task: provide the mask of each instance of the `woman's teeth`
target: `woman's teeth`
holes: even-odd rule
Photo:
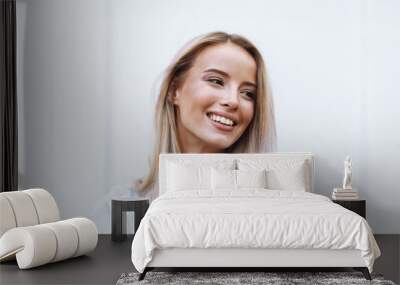
[[[234,125],[234,122],[231,120],[225,117],[220,116],[215,114],[210,114],[209,117],[211,120],[221,123],[225,125],[232,126]]]

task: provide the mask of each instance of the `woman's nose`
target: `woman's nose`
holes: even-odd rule
[[[235,109],[238,107],[239,103],[239,93],[234,90],[227,90],[224,95],[220,102],[221,104],[222,105],[229,108],[230,109]]]

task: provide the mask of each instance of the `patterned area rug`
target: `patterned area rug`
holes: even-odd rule
[[[384,280],[382,275],[372,275],[373,281],[366,280],[361,272],[155,272],[149,271],[144,280],[138,281],[139,273],[132,273],[122,274],[116,284],[118,285],[155,284],[159,285],[170,284],[174,285],[195,284],[211,284],[215,285],[220,284],[224,285],[243,284],[291,285],[294,284],[327,284],[331,285],[360,284],[396,285],[392,281]]]

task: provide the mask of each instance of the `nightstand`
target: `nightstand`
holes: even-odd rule
[[[149,206],[149,198],[117,197],[112,199],[112,211],[111,215],[112,225],[112,236],[111,234],[112,241],[122,241],[126,239],[127,235],[123,233],[123,228],[126,228],[126,212],[133,211],[135,216],[135,234],[140,223],[146,212]]]
[[[364,218],[366,218],[366,200],[332,200],[333,202],[338,204],[347,209],[352,211],[356,213]]]

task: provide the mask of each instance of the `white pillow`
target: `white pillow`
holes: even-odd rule
[[[232,190],[236,190],[236,170],[228,170],[212,168],[211,173],[211,189],[214,190],[223,189]]]
[[[208,163],[203,162],[196,164],[189,161],[168,161],[166,168],[166,191],[173,191],[196,190],[211,190],[211,169],[215,168],[218,169],[224,169],[224,171],[228,171],[234,168],[234,161],[226,161],[206,162]]]
[[[268,171],[267,178],[268,176],[268,188],[276,190],[285,190],[302,191],[306,191],[307,187],[305,172],[305,165],[301,164],[293,168],[283,169],[275,169]]]
[[[267,188],[267,178],[265,169],[261,170],[231,170],[217,169],[213,168],[211,171],[211,186],[212,190],[237,190],[243,188]]]
[[[167,191],[180,191],[198,189],[210,189],[210,167],[188,166],[171,162],[168,163],[166,185]]]
[[[281,159],[271,159],[267,160],[257,159],[238,159],[237,163],[240,170],[258,170],[267,169],[267,188],[275,190],[309,191],[310,187],[310,182],[308,181],[309,171],[307,161],[303,160]]]
[[[237,188],[267,188],[267,171],[264,169],[260,170],[236,170],[237,182]]]

